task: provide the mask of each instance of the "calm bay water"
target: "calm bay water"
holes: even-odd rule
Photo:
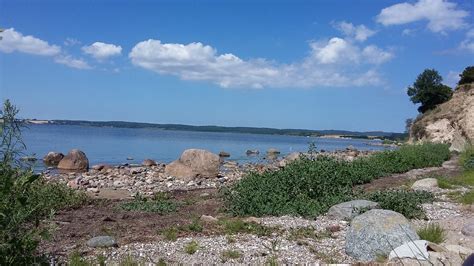
[[[50,151],[57,151],[66,154],[70,149],[77,148],[85,152],[89,159],[91,165],[101,163],[116,164],[127,163],[141,163],[145,158],[150,158],[160,162],[169,162],[178,158],[185,149],[194,148],[206,149],[215,153],[225,151],[231,154],[230,160],[235,160],[240,162],[261,160],[268,148],[275,148],[280,150],[283,156],[295,151],[307,151],[309,143],[314,142],[317,148],[332,151],[338,149],[344,149],[350,145],[360,150],[380,150],[384,147],[367,145],[368,140],[348,139],[329,139],[309,137],[231,133],[176,131],[144,128],[140,129],[55,125],[31,125],[23,131],[23,136],[27,149],[26,154],[35,156],[40,159]],[[261,152],[259,157],[249,157],[244,153],[249,149],[257,149]],[[37,167],[42,167],[41,160],[37,161]],[[127,157],[133,157],[133,161],[126,161]]]

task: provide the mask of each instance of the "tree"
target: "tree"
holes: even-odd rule
[[[405,133],[409,133],[410,131],[410,129],[413,123],[413,119],[411,118],[409,118],[405,120]]]
[[[446,85],[442,84],[442,78],[437,70],[431,69],[426,69],[418,76],[416,80],[411,87],[408,87],[407,93],[413,103],[416,104],[420,103],[421,105],[418,109],[419,112],[424,113],[429,110],[434,109],[437,105],[447,101],[452,97],[452,89]]]
[[[460,77],[460,81],[459,79],[458,85],[473,83],[474,81],[474,66],[469,66],[464,69],[464,71],[459,75]]]

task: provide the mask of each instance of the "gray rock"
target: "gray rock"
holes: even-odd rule
[[[260,153],[259,150],[247,150],[246,153],[248,155],[258,155]]]
[[[219,157],[230,157],[230,153],[223,151],[222,151],[219,153]]]
[[[143,166],[148,167],[155,166],[157,165],[156,161],[155,161],[151,159],[145,159],[142,163]]]
[[[356,259],[362,261],[374,261],[379,255],[387,257],[392,249],[410,241],[419,240],[419,237],[409,221],[402,215],[394,211],[375,209],[369,211],[354,218],[346,235],[346,244],[345,249],[347,254]]]
[[[433,188],[437,188],[438,186],[438,180],[435,178],[423,178],[425,179],[418,180],[412,184],[412,189],[417,190],[429,190]]]
[[[471,221],[471,222],[464,225],[461,231],[463,235],[474,237],[474,221]]]
[[[116,241],[113,237],[109,236],[96,236],[98,237],[94,237],[87,241],[86,244],[89,247],[95,248],[106,247],[114,247],[118,246]]]
[[[282,167],[284,167],[290,163],[296,160],[300,159],[301,155],[301,153],[299,152],[293,152],[288,155],[282,160],[279,162],[279,166]]]
[[[217,223],[219,220],[216,218],[212,216],[204,215],[203,214],[200,218],[201,221],[208,223]]]
[[[272,155],[276,154],[280,154],[280,151],[274,148],[271,148],[267,150],[267,154],[270,154],[268,155],[272,154]]]
[[[45,165],[50,166],[57,166],[59,163],[64,157],[65,156],[61,153],[57,152],[49,152],[43,157],[43,161]]]
[[[198,178],[216,178],[219,172],[220,160],[219,156],[208,151],[199,149],[189,149],[185,150],[179,159],[165,166],[165,173],[170,176],[173,176],[177,178],[185,181],[189,181]]]
[[[84,152],[81,151],[77,149],[73,149],[59,162],[58,167],[59,169],[75,171],[87,171],[89,167],[89,162],[87,157]]]
[[[366,200],[354,200],[352,201],[344,202],[333,206],[328,210],[327,216],[335,219],[344,220],[350,220],[361,213],[361,212],[380,207],[379,204],[375,202]]]
[[[428,242],[425,240],[416,240],[412,242],[407,242],[391,251],[389,255],[389,260],[392,260],[396,258],[401,259],[405,258],[409,258],[419,260],[428,260],[429,256],[428,249]]]

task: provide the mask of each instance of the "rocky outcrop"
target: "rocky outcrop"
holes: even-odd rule
[[[165,168],[165,173],[170,176],[176,177],[176,178],[184,180],[191,180],[197,178],[214,178],[218,175],[219,171],[220,161],[219,156],[208,151],[199,149],[189,149],[185,150],[179,159],[169,164]]]
[[[89,163],[88,159],[85,154],[85,153],[77,149],[73,149],[60,161],[58,165],[58,169],[74,171],[87,171],[89,167]]]
[[[409,221],[402,215],[394,211],[386,210],[374,209],[356,217],[352,220],[350,228],[346,236],[346,253],[356,259],[362,261],[372,261],[376,260],[377,256],[388,256],[394,247],[398,247],[407,242],[420,239]]]
[[[48,166],[57,166],[59,163],[64,157],[65,156],[61,153],[57,152],[50,152],[44,156],[43,159],[44,164]]]
[[[428,141],[451,144],[451,150],[458,151],[462,151],[468,142],[474,142],[474,83],[459,86],[454,93],[452,99],[438,106],[434,109],[425,113],[415,120],[410,129],[410,142],[423,141]]]
[[[157,165],[156,161],[155,161],[151,159],[145,159],[142,163],[143,166],[148,167],[155,166]]]

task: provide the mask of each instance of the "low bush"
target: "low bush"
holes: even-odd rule
[[[474,148],[472,145],[468,145],[460,155],[460,157],[459,161],[461,165],[466,170],[474,170]]]
[[[335,159],[330,157],[320,156],[313,158],[302,158],[277,171],[267,171],[263,173],[251,173],[228,189],[223,192],[227,208],[232,214],[241,216],[250,215],[254,216],[273,215],[290,215],[313,216],[323,213],[332,205],[351,199],[353,186],[369,182],[376,178],[395,173],[400,173],[417,168],[439,166],[450,157],[448,146],[444,144],[436,144],[427,143],[420,145],[411,145],[403,146],[397,150],[380,152],[365,158],[360,158],[350,162]]]
[[[384,209],[391,210],[402,214],[406,217],[411,219],[414,218],[425,218],[425,214],[423,210],[420,205],[423,203],[430,203],[434,201],[434,196],[430,192],[422,191],[403,190],[399,189],[390,190],[380,191],[375,192],[365,195],[364,198],[377,202],[383,210]]]
[[[419,235],[420,239],[432,242],[438,244],[442,243],[445,239],[445,230],[438,224],[436,224],[432,223],[434,224],[429,224],[417,230],[417,234]]]

